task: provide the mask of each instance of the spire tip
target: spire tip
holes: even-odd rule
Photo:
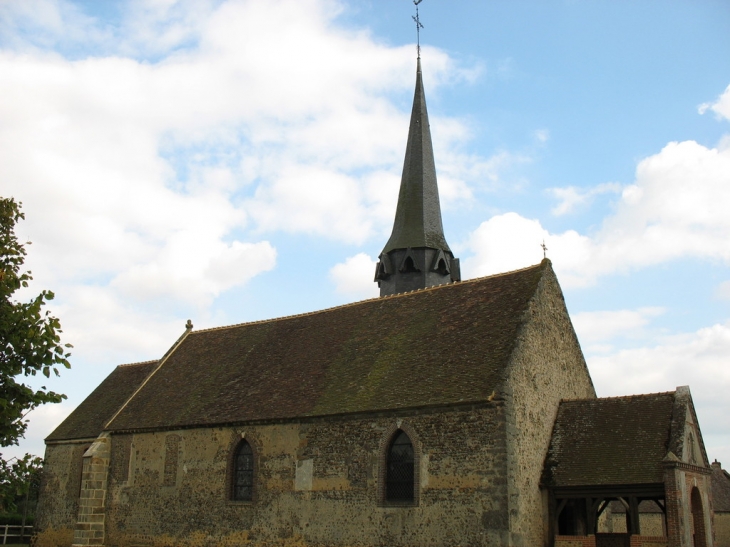
[[[421,50],[420,45],[420,28],[424,28],[420,21],[418,7],[423,0],[412,0],[416,8],[416,15],[411,17],[416,24],[417,36],[417,59],[420,60],[420,54]]]

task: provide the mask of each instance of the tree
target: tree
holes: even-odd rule
[[[21,458],[13,458],[8,461],[0,458],[0,511],[10,513],[17,511],[19,504],[24,504],[23,510],[27,510],[27,502],[30,494],[38,492],[42,467],[42,458],[27,454]]]
[[[26,253],[26,244],[20,243],[15,233],[15,225],[25,217],[21,210],[21,205],[12,198],[0,198],[0,446],[18,445],[18,439],[24,435],[27,425],[24,418],[29,411],[44,403],[58,403],[67,397],[49,390],[43,385],[39,390],[22,383],[22,378],[40,373],[48,378],[52,372],[57,376],[59,367],[70,368],[68,348],[71,344],[62,344],[60,337],[61,329],[59,320],[42,307],[54,298],[54,293],[45,290],[28,302],[19,302],[13,299],[16,291],[27,287],[32,279],[31,271],[22,271]],[[12,464],[3,461],[0,465],[0,495],[6,491],[4,485],[17,494],[18,477],[30,476],[33,469],[38,467],[38,462],[30,455]]]

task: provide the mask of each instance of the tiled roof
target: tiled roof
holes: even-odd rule
[[[189,333],[112,422],[108,429],[119,430],[198,426],[407,408],[484,401],[498,388],[516,340],[524,313],[542,275],[553,274],[547,259],[539,265],[505,274],[361,302],[310,314]]]
[[[543,481],[546,485],[557,487],[662,483],[663,479],[662,461],[667,453],[671,431],[672,416],[674,405],[674,392],[609,398],[562,401],[559,408],[545,465]]]
[[[712,485],[712,504],[714,512],[730,512],[730,474],[726,471],[722,469],[720,463],[714,463],[711,465],[712,471],[711,483]]]
[[[45,440],[51,441],[90,438],[95,438],[102,432],[106,423],[138,387],[153,368],[157,361],[117,366],[112,372]]]

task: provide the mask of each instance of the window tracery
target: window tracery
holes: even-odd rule
[[[254,458],[253,451],[250,444],[244,439],[239,444],[236,450],[233,463],[232,483],[232,499],[235,501],[253,501],[254,471]]]

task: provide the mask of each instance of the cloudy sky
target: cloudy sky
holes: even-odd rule
[[[375,260],[390,233],[400,177],[415,74],[415,31],[410,0],[137,0],[113,2],[46,0],[0,0],[0,194],[22,200],[27,219],[17,231],[32,243],[27,264],[34,274],[33,292],[49,287],[58,294],[52,310],[62,319],[65,339],[74,345],[71,369],[46,385],[69,396],[66,402],[33,411],[26,441],[16,450],[43,453],[42,439],[118,364],[159,358],[183,331],[186,318],[203,328],[311,311],[378,295],[372,279]],[[671,391],[678,385],[691,386],[709,456],[730,466],[730,10],[727,1],[621,1],[545,0],[506,2],[426,0],[421,4],[423,68],[447,238],[468,279],[538,263],[545,240],[600,396]]]

